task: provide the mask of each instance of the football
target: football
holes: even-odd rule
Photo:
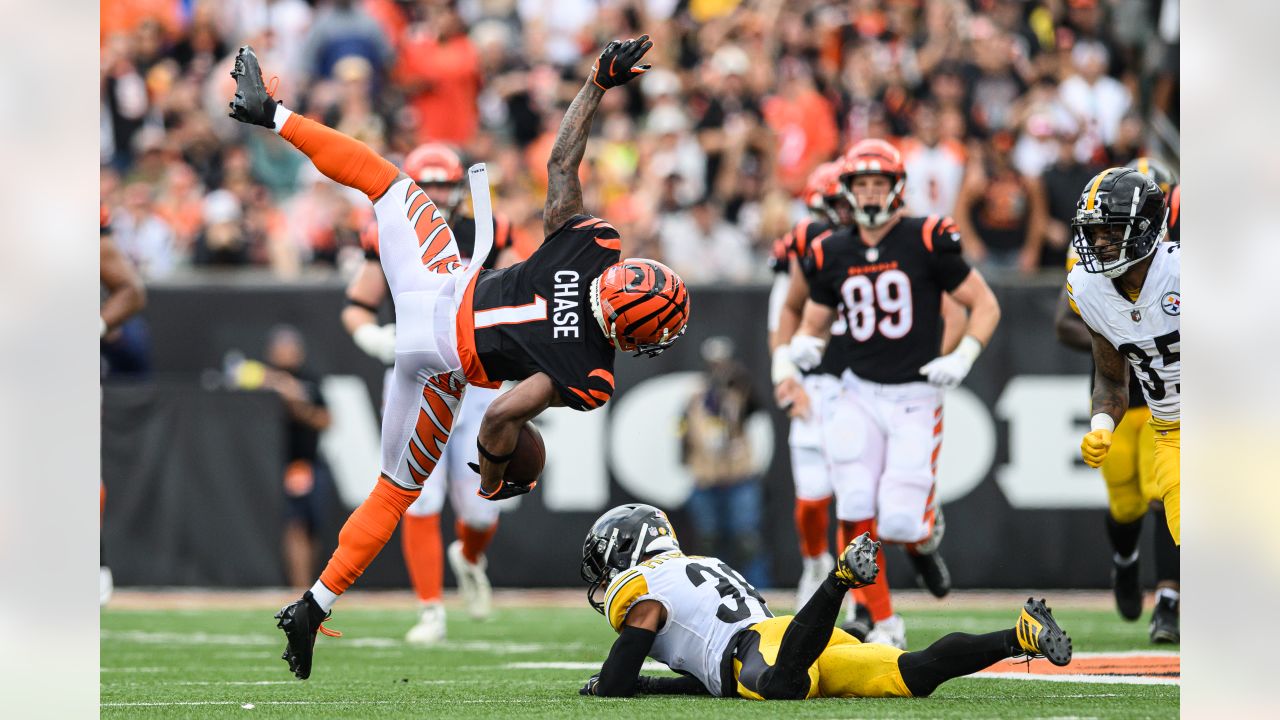
[[[545,462],[545,446],[541,435],[537,428],[532,423],[526,422],[520,430],[513,457],[506,468],[505,479],[510,482],[519,485],[526,486],[536,481],[542,472]]]

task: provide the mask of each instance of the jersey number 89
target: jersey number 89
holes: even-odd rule
[[[913,321],[913,312],[910,277],[901,270],[893,269],[880,273],[874,282],[866,275],[852,275],[841,284],[841,292],[851,336],[859,342],[868,340],[878,328],[883,336],[889,339],[897,339],[906,335],[911,329]],[[877,321],[877,307],[885,315]]]

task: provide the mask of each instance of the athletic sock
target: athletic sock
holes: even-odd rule
[[[349,517],[339,533],[339,543],[321,575],[319,584],[332,592],[336,596],[347,590],[370,564],[393,534],[397,525],[407,509],[418,497],[420,490],[406,490],[395,485],[384,477],[380,477],[372,492]]]
[[[1179,547],[1174,541],[1163,512],[1156,515],[1158,520],[1155,530],[1154,545],[1154,559],[1157,583],[1163,582],[1180,583],[1180,552]]]
[[[402,548],[411,584],[419,600],[424,603],[438,602],[442,599],[443,577],[443,550],[439,514],[422,515],[406,514],[402,520],[401,531]]]
[[[486,528],[475,528],[458,519],[455,523],[455,534],[462,542],[461,551],[463,556],[470,564],[476,564],[484,554],[496,533],[497,522]]]
[[[851,591],[856,603],[865,606],[870,613],[873,623],[881,621],[893,616],[893,608],[886,570],[885,549],[882,547],[877,554],[876,560],[879,570],[876,583]],[[840,553],[855,538],[865,532],[870,532],[873,540],[877,539],[874,520],[869,519],[858,521],[850,521],[840,520],[839,531]]]
[[[898,666],[904,682],[914,697],[927,697],[943,682],[980,671],[1003,659],[1013,657],[1021,652],[1014,629],[1000,631],[978,635],[963,633],[951,633],[939,639],[924,650],[905,653],[898,658]]]
[[[280,136],[306,154],[321,173],[338,183],[362,191],[372,200],[379,198],[392,184],[400,172],[393,164],[383,158],[362,142],[300,115],[288,111],[277,105],[277,126]],[[283,111],[283,122],[279,122]]]
[[[1122,558],[1127,558],[1136,554],[1143,522],[1142,518],[1130,523],[1121,523],[1109,514],[1106,517],[1107,533],[1114,551],[1116,555]]]
[[[807,559],[816,557],[829,551],[829,509],[831,498],[827,497],[822,499],[812,500],[796,498],[794,517],[802,557]]]

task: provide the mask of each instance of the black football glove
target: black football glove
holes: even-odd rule
[[[620,42],[615,40],[608,44],[591,69],[590,80],[603,90],[624,84],[633,78],[644,73],[652,67],[651,65],[636,65],[653,45],[646,33],[639,38]]]
[[[579,691],[579,695],[592,696],[596,695],[596,688],[599,683],[600,677],[599,672],[598,674],[593,675]]]
[[[477,495],[485,500],[496,501],[518,496],[528,493],[534,489],[537,485],[537,480],[526,486],[515,484],[503,479],[502,483],[497,490],[490,494],[485,494],[482,487],[477,490]],[[472,470],[478,474],[481,472],[478,464],[474,462],[468,462],[467,464]]]

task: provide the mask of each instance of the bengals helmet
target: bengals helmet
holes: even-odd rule
[[[1152,178],[1165,196],[1167,200],[1173,187],[1178,185],[1178,175],[1162,162],[1148,156],[1140,156],[1126,164],[1125,167],[1139,172]]]
[[[685,330],[689,312],[689,293],[682,279],[668,267],[656,261],[638,258],[628,258],[609,267],[592,281],[590,291],[592,310],[608,341],[618,350],[635,351],[635,355],[656,356],[672,344]]]
[[[899,151],[887,142],[879,139],[867,139],[859,142],[847,151],[841,161],[841,185],[845,196],[852,206],[854,217],[857,224],[869,228],[877,228],[890,221],[895,213],[904,206],[903,192],[906,180],[906,171]],[[860,206],[852,189],[852,179],[862,175],[882,175],[889,178],[891,187],[885,206]]]
[[[458,154],[446,145],[438,143],[427,143],[417,147],[408,154],[404,161],[404,171],[419,185],[444,185],[451,186],[450,194],[443,204],[436,204],[446,209],[456,208],[462,198],[464,171],[462,162]]]
[[[601,515],[593,524],[584,541],[579,575],[588,585],[588,599],[593,608],[602,614],[606,613],[603,598],[609,584],[618,574],[631,568],[650,555],[680,550],[675,531],[664,512],[651,505],[632,503],[613,508]]]
[[[841,188],[841,164],[837,162],[826,162],[817,166],[809,176],[803,194],[803,201],[815,220],[833,225],[841,225],[840,217],[833,203],[845,201]]]
[[[1075,215],[1071,223],[1073,234],[1072,244],[1079,257],[1079,263],[1088,273],[1100,273],[1109,278],[1119,277],[1130,267],[1151,255],[1167,233],[1168,212],[1162,191],[1151,177],[1130,168],[1110,168],[1093,177],[1085,187],[1078,201]]]

